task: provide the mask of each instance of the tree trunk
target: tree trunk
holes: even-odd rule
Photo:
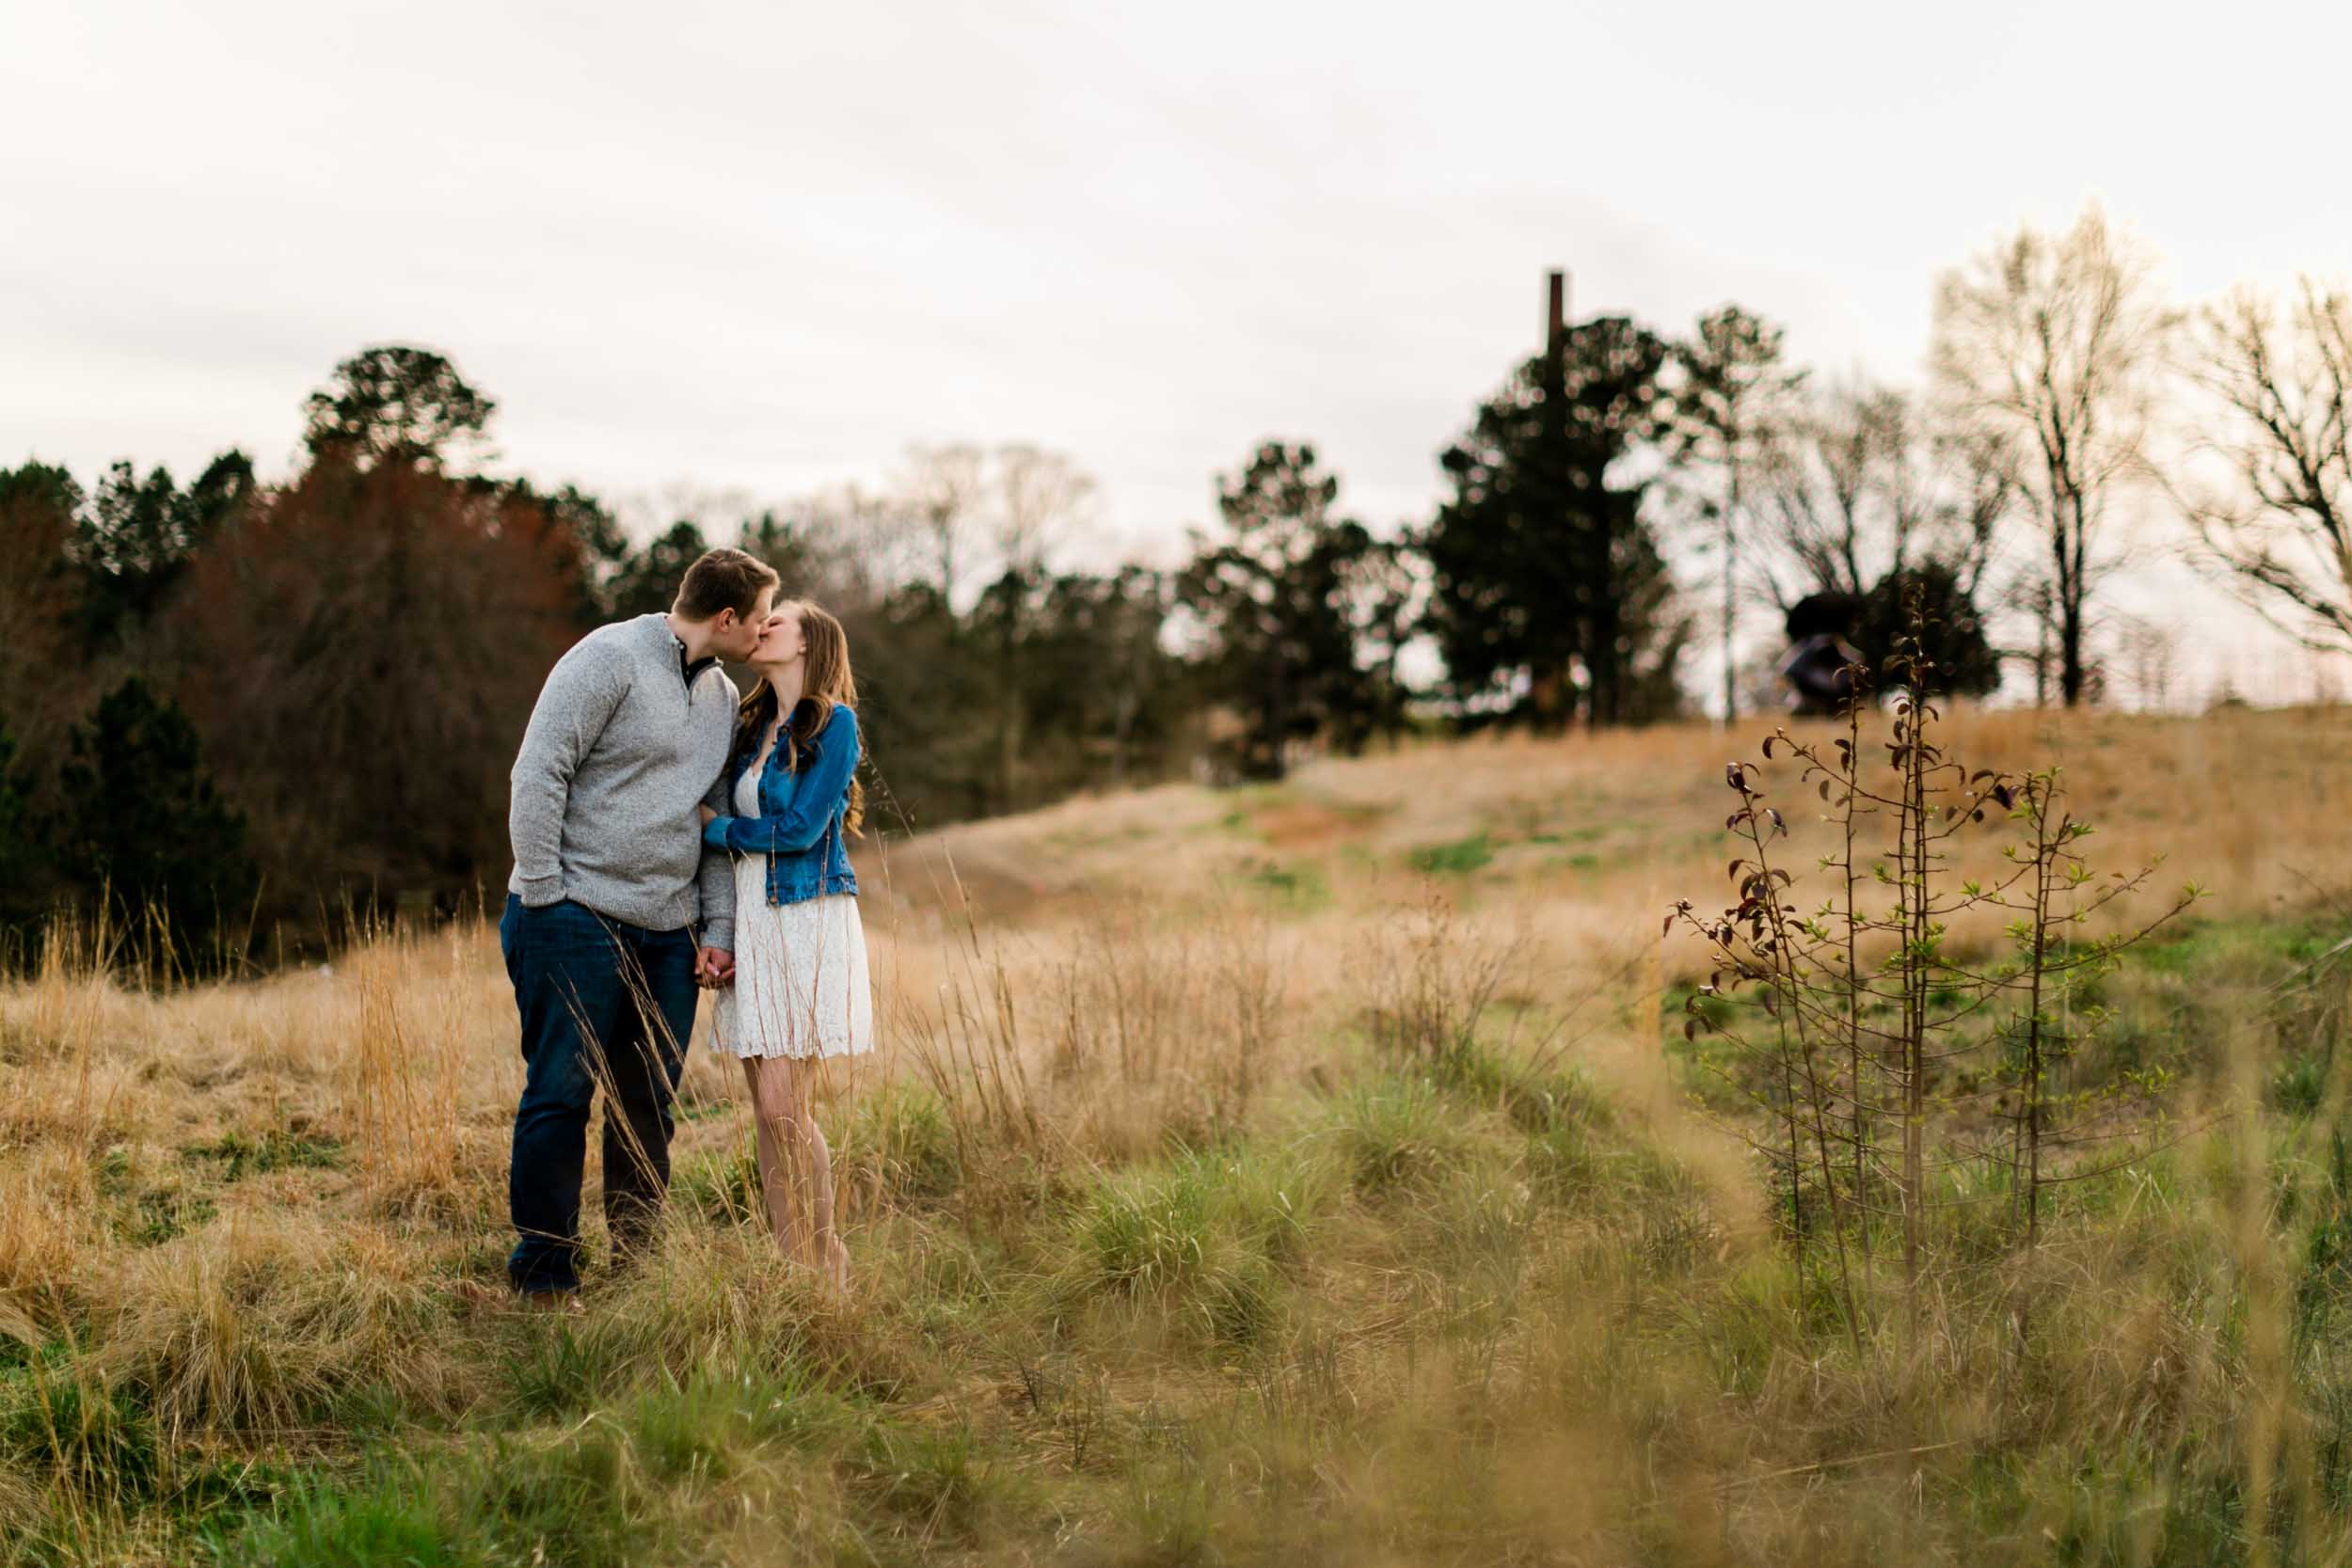
[[[1724,571],[1722,616],[1724,713],[1726,725],[1737,717],[1737,689],[1734,647],[1736,626],[1736,521],[1740,497],[1740,472],[1735,446],[1729,464],[1728,496],[1723,520]]]
[[[2087,519],[2081,496],[2070,497],[2059,515],[2062,520],[2072,511],[2071,527],[2061,525],[2054,541],[2058,567],[2056,588],[2058,597],[2060,650],[2060,682],[2062,705],[2071,709],[2081,704],[2086,682],[2083,650],[2087,566],[2086,538]]]

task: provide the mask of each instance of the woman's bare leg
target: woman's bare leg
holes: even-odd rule
[[[754,1124],[758,1188],[762,1212],[768,1216],[772,1231],[777,1224],[773,1201],[775,1183],[779,1180],[782,1154],[768,1118],[758,1114],[759,1091],[756,1058],[745,1058],[743,1062],[748,1095],[754,1106]]]
[[[794,1125],[800,1140],[798,1161],[807,1195],[812,1247],[807,1259],[837,1287],[848,1284],[848,1253],[836,1227],[834,1180],[829,1146],[813,1114],[815,1089],[826,1065],[821,1058],[783,1062],[796,1111]]]
[[[820,1059],[758,1058],[745,1060],[758,1137],[763,1194],[773,1232],[786,1259],[808,1266],[839,1287],[848,1283],[848,1254],[836,1228],[834,1193],[829,1146],[813,1116],[814,1090],[823,1065]]]
[[[762,1091],[759,1057],[742,1059],[748,1095],[753,1106],[755,1152],[761,1209],[780,1247],[788,1252],[787,1212],[779,1205],[786,1193],[783,1186],[782,1151],[769,1117],[761,1113]]]
[[[762,1194],[772,1233],[786,1260],[816,1267],[823,1266],[824,1257],[805,1236],[800,1198],[805,1184],[800,1178],[800,1126],[805,1125],[805,1114],[793,1098],[796,1087],[787,1070],[796,1064],[781,1058],[747,1058],[744,1064],[753,1107],[759,1158]]]

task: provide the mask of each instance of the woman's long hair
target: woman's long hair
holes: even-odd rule
[[[777,608],[797,612],[805,640],[803,694],[787,722],[781,739],[788,770],[799,771],[801,752],[827,727],[836,705],[855,709],[856,690],[844,628],[835,617],[809,600],[791,600]],[[739,702],[733,750],[737,757],[755,756],[763,732],[775,716],[776,693],[763,675]],[[849,787],[843,826],[849,832],[862,836],[865,802],[862,785],[853,773]]]

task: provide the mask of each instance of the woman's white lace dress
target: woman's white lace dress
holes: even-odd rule
[[[735,858],[736,943],[733,985],[718,993],[714,1021],[715,1047],[739,1057],[828,1057],[870,1052],[874,1043],[873,1008],[867,957],[856,895],[829,895],[781,906],[771,904],[766,892],[767,857],[755,853]],[[737,814],[755,817],[759,812],[757,786],[765,755],[747,768],[735,791]]]

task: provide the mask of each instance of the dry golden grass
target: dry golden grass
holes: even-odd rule
[[[868,848],[861,865],[887,1047],[829,1097],[858,1283],[844,1302],[783,1268],[751,1219],[739,1078],[696,1044],[683,1090],[673,1212],[661,1268],[599,1288],[577,1328],[470,1309],[458,1282],[498,1277],[507,1130],[520,1079],[510,991],[486,928],[385,933],[319,969],[156,994],[121,986],[85,951],[0,988],[0,1510],[30,1521],[0,1543],[25,1560],[181,1561],[205,1528],[271,1561],[333,1560],[286,1544],[307,1493],[251,1476],[259,1459],[329,1478],[349,1508],[396,1506],[358,1455],[427,1454],[447,1561],[525,1560],[557,1537],[519,1500],[477,1517],[470,1433],[512,1435],[516,1474],[560,1474],[601,1535],[571,1540],[576,1560],[1025,1560],[2028,1561],[2071,1540],[2085,1560],[2184,1560],[2190,1449],[2245,1496],[2293,1499],[2312,1560],[2342,1560],[2314,1457],[2338,1356],[2294,1327],[2325,1135],[2249,1118],[2288,1023],[2191,1045],[2200,1103],[2242,1114],[2093,1196],[2036,1255],[1981,1257],[1938,1275],[1925,1359],[1845,1355],[1774,1243],[1753,1164],[1661,1045],[1661,999],[1704,960],[1658,930],[1666,905],[1724,887],[1724,761],[1755,754],[1758,725],[1440,745],[1309,767],[1274,789],[1151,789]],[[1972,767],[2061,765],[2106,867],[2165,858],[2164,883],[2202,882],[2219,928],[2308,913],[2352,887],[2352,721],[2317,710],[2180,720],[1962,713],[1950,742]],[[1452,1028],[1506,1072],[1470,1083],[1429,1079],[1411,1039]],[[138,1481],[87,1412],[109,1398],[135,1411],[167,1483]],[[2248,1006],[2272,1007],[2251,959],[2200,974]],[[70,1443],[43,1415],[70,1384],[81,1413]]]

